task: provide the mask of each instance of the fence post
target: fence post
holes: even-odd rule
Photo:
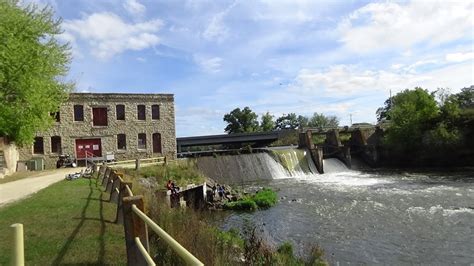
[[[108,181],[106,185],[105,192],[112,193],[112,190],[111,190],[113,186],[114,179],[116,178],[116,172],[115,170],[111,170],[110,174],[109,175]]]
[[[111,170],[113,170],[109,167],[106,167],[105,173],[104,174],[104,178],[102,180],[102,184],[100,185],[104,186],[104,184],[107,184]]]
[[[116,189],[118,189],[120,185],[119,173],[118,175],[114,169],[112,179],[112,184],[110,193],[109,202],[112,202],[117,203],[118,194]]]
[[[129,196],[126,187],[127,184],[131,190],[132,188],[132,183],[130,182],[120,182],[119,192],[118,199],[116,216],[115,223],[119,224],[123,224],[124,219],[123,210],[123,198],[127,196]]]
[[[124,197],[123,200],[124,224],[125,237],[127,256],[127,265],[147,265],[147,262],[141,254],[139,249],[135,242],[135,237],[138,237],[142,243],[146,243],[147,236],[146,233],[146,224],[138,217],[134,213],[132,209],[132,205],[136,205],[140,210],[144,211],[143,196],[139,195],[140,196]]]
[[[140,166],[140,160],[138,157],[135,162],[135,170],[139,170]]]
[[[99,169],[98,178],[101,182],[105,176],[105,174],[106,166],[103,164],[102,164]]]
[[[14,243],[13,248],[12,265],[17,266],[24,266],[24,243],[23,228],[23,224],[17,223],[10,226],[13,228]]]

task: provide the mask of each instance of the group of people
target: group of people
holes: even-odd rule
[[[222,185],[217,184],[212,187],[213,195],[216,195],[216,191],[217,193],[217,194],[221,199],[225,199],[223,198],[229,199],[226,192],[225,187]]]
[[[168,180],[167,184],[166,185],[167,190],[170,190],[172,195],[177,195],[180,189],[180,188],[176,186],[174,182],[172,180]]]

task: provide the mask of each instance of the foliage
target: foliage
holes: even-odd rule
[[[253,112],[249,107],[245,107],[242,111],[240,108],[233,109],[230,113],[224,115],[223,119],[227,124],[225,131],[230,134],[235,133],[255,132],[259,131],[259,127],[256,113]]]
[[[269,113],[270,112],[266,112],[263,116],[262,114],[260,128],[262,132],[268,132],[274,130],[275,126],[275,122],[273,120],[274,116]]]
[[[324,258],[324,252],[317,246],[311,249],[308,258],[299,258],[294,255],[293,247],[290,242],[284,242],[275,250],[267,244],[260,235],[261,230],[250,222],[248,220],[244,225],[242,234],[244,238],[244,249],[243,256],[246,265],[280,265],[291,266],[314,265],[321,266],[328,265]]]
[[[431,146],[436,149],[443,148],[448,146],[452,146],[458,144],[461,138],[459,130],[455,129],[450,130],[444,122],[440,122],[435,128],[428,131],[427,132],[424,138],[424,144]]]
[[[137,171],[133,169],[120,169],[120,171],[124,172],[127,176],[131,176],[135,178],[141,177],[146,178],[153,178],[159,183],[162,188],[165,188],[167,181],[171,179],[176,185],[180,186],[184,186],[190,183],[201,183],[205,181],[205,177],[199,172],[193,160],[181,160],[165,165],[160,165],[144,167],[141,168]]]
[[[317,127],[321,128],[328,127],[336,127],[339,125],[339,121],[337,117],[333,116],[326,116],[322,113],[318,114],[320,113],[315,112],[311,118],[309,120],[309,124],[307,124],[311,127]]]
[[[278,140],[270,144],[272,145],[269,146],[286,146],[298,144],[299,139],[298,132],[297,130],[287,130],[283,136],[280,136]]]
[[[295,129],[299,127],[299,122],[296,114],[294,113],[290,113],[286,115],[285,114],[280,117],[276,120],[276,124],[275,128],[280,130],[283,129]]]
[[[14,0],[2,0],[0,6],[0,134],[7,137],[21,146],[32,143],[36,131],[46,130],[54,122],[50,114],[58,111],[59,105],[67,99],[67,94],[72,88],[72,84],[62,81],[67,73],[70,60],[70,48],[68,44],[61,44],[57,38],[62,32],[60,27],[61,19],[55,19],[51,8],[40,9],[34,5],[24,7]]]
[[[461,88],[461,92],[455,95],[459,104],[460,108],[465,109],[470,109],[474,108],[474,85],[469,86],[471,87],[466,87],[462,89]]]
[[[393,99],[393,97],[390,97],[384,102],[384,106],[379,108],[376,110],[377,120],[379,122],[386,120],[390,120],[390,116],[389,111],[391,110]]]
[[[226,202],[224,205],[224,209],[232,210],[245,211],[252,211],[256,210],[258,206],[254,200],[250,198],[247,198],[232,202]]]
[[[228,202],[224,204],[224,208],[230,210],[249,211],[253,211],[259,208],[265,209],[274,206],[277,202],[277,193],[272,190],[268,188],[264,188],[256,193],[256,194],[249,197],[246,197],[240,200],[232,202]]]
[[[300,115],[299,114],[297,118],[298,124],[298,128],[300,129],[306,127],[310,126],[309,125],[309,118],[305,116]]]
[[[419,148],[422,142],[424,131],[428,129],[433,121],[439,116],[439,109],[433,95],[432,95],[425,90],[417,87],[413,90],[406,90],[395,95],[392,102],[393,105],[390,109],[388,113],[391,119],[391,123],[386,135],[386,141],[388,145],[397,148],[407,150],[415,150]]]
[[[252,196],[252,199],[256,204],[259,208],[268,208],[274,206],[277,202],[277,193],[272,190],[269,188],[264,188],[256,193],[256,194]]]

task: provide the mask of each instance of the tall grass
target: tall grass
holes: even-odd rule
[[[296,263],[290,265],[318,265],[316,264],[308,264],[309,259],[305,261],[295,257],[291,248],[291,252],[281,252],[270,247],[258,234],[257,230],[248,229],[241,232],[237,230],[222,231],[208,223],[206,218],[213,213],[209,211],[197,211],[187,208],[182,209],[178,208],[171,209],[165,202],[164,194],[161,190],[168,179],[172,179],[182,186],[189,182],[198,183],[206,178],[197,172],[194,162],[182,162],[176,165],[160,166],[144,168],[139,171],[127,170],[127,174],[136,177],[145,177],[149,179],[156,179],[159,185],[159,189],[145,188],[140,189],[145,197],[146,212],[153,220],[176,240],[206,265],[286,265],[285,262],[291,261]],[[185,264],[168,246],[150,231],[150,247],[156,261],[163,265],[181,265]],[[261,190],[251,204],[257,205],[256,201],[263,206],[270,206],[276,203],[276,193],[270,190]],[[320,262],[320,257],[312,259]]]

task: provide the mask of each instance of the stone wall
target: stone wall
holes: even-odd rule
[[[51,152],[51,136],[61,136],[61,153],[76,156],[75,139],[101,138],[102,157],[108,152],[114,153],[117,160],[165,156],[173,160],[176,156],[176,143],[174,97],[170,94],[127,94],[105,93],[71,93],[68,101],[63,104],[60,109],[60,122],[56,122],[54,126],[46,132],[38,132],[36,136],[43,137],[44,145],[44,154],[34,155],[32,147],[20,148],[20,160],[28,160],[34,157],[42,157],[45,161],[46,168],[54,168],[59,155]],[[91,110],[95,107],[107,107],[107,126],[93,126],[93,115]],[[162,153],[153,153],[152,133],[161,133],[161,139]],[[74,105],[83,105],[84,121],[74,121]],[[126,150],[117,150],[117,134],[126,134]],[[125,108],[125,120],[116,120],[116,108],[117,104],[123,104]],[[146,120],[137,120],[137,105],[146,105]],[[146,149],[138,149],[138,133],[146,133]],[[160,106],[160,119],[152,121],[152,113],[151,106],[156,104]]]

